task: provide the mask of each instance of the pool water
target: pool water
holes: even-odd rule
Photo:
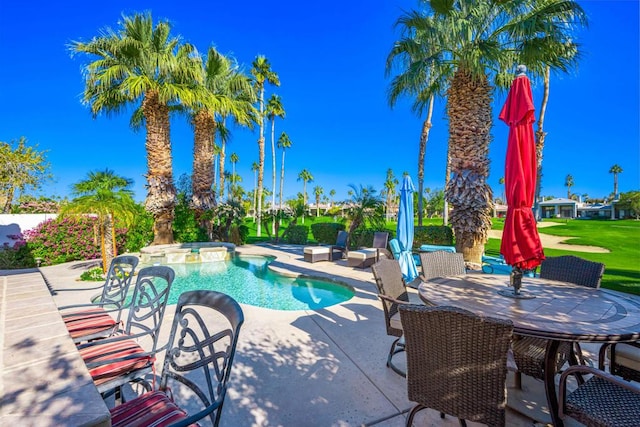
[[[198,289],[207,289],[219,291],[229,295],[241,303],[278,310],[302,310],[323,308],[349,300],[353,297],[354,291],[350,287],[333,282],[305,277],[288,277],[271,271],[267,266],[275,257],[243,256],[234,256],[231,260],[220,262],[191,263],[181,264],[169,264],[176,274],[169,298],[169,304],[176,304],[180,294],[186,291]]]

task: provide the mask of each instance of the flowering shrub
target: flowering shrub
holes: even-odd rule
[[[5,243],[0,248],[0,269],[10,269],[34,267],[36,266],[36,261],[31,254],[22,235],[9,235],[6,236],[15,241],[12,245]]]
[[[44,265],[50,265],[77,260],[101,258],[96,221],[96,217],[82,216],[77,218],[66,217],[47,220],[34,229],[24,233],[27,244],[34,258],[41,258]]]

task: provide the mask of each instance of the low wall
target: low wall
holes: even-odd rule
[[[55,214],[0,214],[0,246],[7,242],[12,247],[15,241],[7,236],[11,235],[17,235],[33,229],[43,222],[50,219],[54,219],[59,215]]]

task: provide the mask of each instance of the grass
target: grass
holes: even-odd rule
[[[602,282],[602,287],[640,295],[640,221],[632,220],[597,220],[545,219],[544,221],[555,222],[559,225],[539,229],[539,233],[557,236],[567,236],[566,244],[597,246],[608,249],[610,253],[594,253],[555,249],[545,249],[545,256],[575,255],[588,260],[604,263],[606,267]],[[248,243],[256,243],[270,240],[264,229],[260,238],[256,237],[255,225],[250,219],[245,223],[250,229]],[[305,217],[305,225],[309,226],[316,222],[333,222],[333,217]],[[489,239],[485,247],[486,250],[498,252],[500,247],[500,239]],[[504,223],[504,219],[494,219],[492,229],[501,231]],[[424,219],[423,225],[442,225],[442,219]],[[394,236],[396,227],[395,222],[387,222],[387,228]],[[309,236],[309,243],[315,243],[310,231]],[[284,231],[284,224],[279,231]]]

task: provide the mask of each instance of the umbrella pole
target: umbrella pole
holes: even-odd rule
[[[512,286],[514,291],[514,295],[520,295],[520,291],[522,284],[523,271],[520,267],[514,266],[511,272],[510,276],[510,280],[511,286]]]

